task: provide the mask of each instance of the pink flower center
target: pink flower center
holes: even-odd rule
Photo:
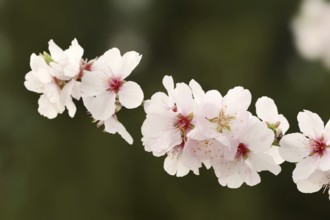
[[[174,125],[176,128],[180,129],[183,134],[188,131],[192,129],[193,128],[193,124],[191,123],[193,118],[194,117],[190,114],[187,116],[185,116],[181,114],[180,113],[177,117],[177,119]]]
[[[246,145],[242,143],[240,143],[237,148],[237,153],[236,151],[235,159],[239,159],[244,158],[245,160],[248,156],[248,154],[250,151]]]
[[[123,84],[123,81],[121,79],[114,77],[116,78],[111,78],[108,83],[108,91],[112,91],[116,93],[118,93],[118,92]]]
[[[313,140],[311,140],[310,145],[312,149],[311,151],[311,155],[315,155],[315,154],[319,156],[323,156],[324,153],[327,147],[326,143],[325,142],[323,137],[319,138],[321,139]]]

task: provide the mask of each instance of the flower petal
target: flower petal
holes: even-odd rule
[[[109,119],[115,112],[115,94],[111,92],[105,92],[100,94],[95,97],[83,97],[83,102],[88,111],[91,113],[94,119],[103,121]]]
[[[297,163],[296,167],[293,172],[293,178],[294,182],[297,182],[308,178],[316,169],[318,165],[318,158],[316,157],[308,157]]]
[[[107,76],[102,72],[98,71],[94,71],[90,72],[91,71],[84,71],[84,74],[81,81],[80,89],[83,96],[94,96],[99,94],[102,92],[106,91],[107,87],[106,89]]]
[[[143,56],[134,51],[131,51],[126,53],[122,56],[121,63],[122,66],[120,72],[115,74],[118,76],[120,75],[121,79],[124,79],[131,74],[131,73],[136,67],[139,63],[142,57]]]
[[[144,96],[143,92],[141,88],[137,83],[130,81],[128,81],[123,84],[118,93],[119,98],[119,102],[125,107],[129,109],[132,109],[137,107],[140,106],[143,100]]]
[[[299,181],[295,184],[297,184],[297,187],[300,192],[307,193],[313,193],[319,191],[322,187],[322,185],[318,184],[316,184],[312,182],[308,179],[304,179],[304,180]]]
[[[191,88],[194,98],[197,102],[200,102],[203,98],[205,96],[205,92],[204,91],[200,85],[200,84],[196,82],[196,81],[192,79],[189,83],[189,87]]]
[[[251,102],[251,98],[252,98],[250,91],[241,87],[236,87],[234,88],[229,90],[227,94],[225,95],[223,99],[223,103],[225,110],[226,113],[231,115],[235,115],[240,112],[245,111],[247,110]]]
[[[298,162],[310,154],[309,153],[308,147],[307,149],[308,140],[305,136],[300,133],[293,133],[283,136],[280,142],[280,146],[279,151],[281,157],[287,161],[292,162]]]
[[[194,103],[190,87],[184,83],[177,83],[176,87],[173,94],[174,94],[175,103],[177,104],[178,112],[183,113],[181,114],[187,115],[193,112],[193,105]]]
[[[297,116],[299,124],[300,131],[306,136],[310,138],[315,139],[319,138],[323,135],[324,125],[324,124],[321,118],[315,113],[308,111],[309,110],[304,110],[304,112],[299,112],[298,116]]]
[[[133,143],[133,139],[129,133],[127,131],[123,125],[114,117],[110,117],[110,118],[104,121],[105,129],[106,132],[113,134],[118,133],[128,144],[132,145]]]
[[[258,154],[252,154],[248,157],[248,161],[250,162],[252,166],[257,172],[264,171],[269,171],[273,173],[274,175],[278,175],[280,173],[281,169],[281,167],[275,163],[273,159],[270,155],[260,153]]]
[[[174,82],[172,76],[169,76],[167,75],[163,77],[162,83],[165,88],[167,91],[168,95],[170,95],[174,90]]]
[[[38,111],[41,115],[46,117],[50,119],[52,119],[56,118],[57,114],[63,112],[62,109],[59,109],[56,103],[51,102],[48,96],[44,94],[42,95],[41,95],[38,101],[39,107],[38,106]]]
[[[278,112],[277,107],[274,102],[273,99],[264,96],[258,99],[255,105],[256,105],[256,113],[258,117],[262,120],[266,122],[272,123],[276,123],[278,119]]]

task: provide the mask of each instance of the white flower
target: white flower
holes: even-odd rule
[[[299,51],[302,55],[308,59],[319,59],[324,62],[329,66],[330,64],[330,50],[329,52],[330,44],[330,4],[325,0],[304,0],[301,7],[300,13],[296,17],[293,22],[292,26],[293,32],[295,39],[295,43]]]
[[[280,155],[278,151],[279,147],[278,148],[278,143],[279,141],[289,128],[289,124],[287,120],[282,114],[278,114],[278,112],[277,107],[272,99],[267,97],[262,97],[257,100],[256,105],[256,113],[258,117],[259,118],[264,122],[265,122],[270,129],[272,129],[275,135],[275,139],[269,153],[273,158],[277,164],[280,164],[284,162],[284,160]]]
[[[227,137],[230,133],[233,128],[232,126],[238,118],[246,118],[250,116],[247,110],[251,102],[251,95],[249,91],[241,87],[236,87],[228,91],[228,92],[223,98],[217,90],[211,90],[202,95],[202,99],[200,102],[200,106],[196,116],[197,126],[199,129],[199,134],[203,139],[215,139],[220,142],[228,146],[230,145]],[[226,154],[227,159],[231,159],[235,156],[235,151],[231,151],[227,156]],[[198,139],[200,138],[195,134],[191,137]],[[246,120],[242,120],[242,122],[246,122]],[[240,126],[243,127],[242,123]]]
[[[90,67],[90,71],[84,71],[81,84],[81,90],[84,104],[89,112],[90,112],[95,120],[108,120],[116,112],[116,106],[120,108],[121,105],[129,109],[138,107],[143,102],[143,92],[141,88],[137,83],[130,81],[125,81],[126,77],[128,77],[133,69],[138,65],[141,59],[141,55],[133,51],[125,53],[122,57],[117,47],[109,50],[103,55],[94,61]],[[116,99],[118,102],[116,105]]]
[[[131,109],[138,107],[142,103],[144,95],[140,86],[134,82],[125,80],[139,63],[142,56],[133,51],[125,53],[122,57],[117,47],[109,50],[103,55],[97,59],[90,62],[89,68],[84,70],[80,87],[84,104],[87,109],[95,120],[99,121],[98,125],[105,124],[105,131],[113,134],[117,132],[130,144],[132,144],[133,140],[122,124],[117,119],[115,114],[120,110],[122,106]]]
[[[308,178],[318,169],[322,171],[330,171],[330,151],[329,147],[330,143],[330,123],[328,122],[325,127],[324,124],[320,117],[316,114],[306,110],[304,112],[300,112],[298,115],[299,128],[302,133],[296,133],[285,135],[280,142],[280,147],[279,151],[281,156],[286,160],[290,162],[297,162],[296,167],[293,173],[293,179],[295,183],[299,182]]]
[[[218,178],[219,183],[223,186],[227,186],[230,188],[238,188],[245,182],[248,186],[253,186],[259,183],[261,180],[258,172],[267,170],[276,175],[281,171],[280,166],[275,163],[273,159],[268,153],[269,150],[274,139],[274,134],[265,124],[261,122],[256,117],[252,116],[248,119],[248,127],[242,127],[239,129],[233,129],[231,132],[232,139],[230,140],[231,148],[236,149],[235,157],[231,160],[227,160],[224,156],[218,156],[212,161],[212,165]],[[222,152],[225,151],[228,146],[222,145]],[[221,147],[218,151],[221,152]],[[237,120],[235,123],[239,123]],[[224,155],[224,152],[221,153]]]
[[[72,91],[76,91],[77,87],[75,86],[75,82],[71,81],[66,84],[57,78],[52,67],[49,66],[43,57],[32,54],[30,61],[31,71],[26,74],[24,84],[27,89],[34,92],[42,94],[40,97],[38,102],[39,106],[38,110],[40,114],[50,119],[54,118],[59,114],[63,113],[65,107],[69,110],[69,114],[72,118],[76,112],[76,108],[72,100],[71,95]]]
[[[147,115],[141,129],[143,137],[142,141],[146,151],[151,152],[156,156],[160,156],[167,154],[164,164],[164,168],[170,175],[184,176],[191,170],[193,170],[195,174],[198,174],[198,169],[201,165],[201,162],[191,152],[189,147],[192,140],[189,139],[187,134],[194,128],[194,109],[195,105],[191,90],[188,85],[178,82],[175,89],[172,77],[166,75],[163,80],[163,84],[167,91],[168,95],[162,92],[155,93],[151,98],[145,102],[145,111]]]

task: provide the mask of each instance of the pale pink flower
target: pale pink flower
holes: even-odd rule
[[[293,178],[294,182],[298,182],[304,180],[308,178],[318,169],[322,171],[330,171],[330,151],[329,147],[330,143],[330,123],[328,122],[325,127],[321,118],[315,113],[305,110],[301,112],[298,115],[299,128],[302,133],[296,133],[285,135],[280,142],[280,147],[279,151],[281,156],[287,161],[297,163],[294,171],[293,172]]]
[[[212,164],[219,182],[223,186],[227,186],[230,188],[238,188],[245,182],[248,186],[253,186],[259,183],[261,180],[258,172],[263,171],[269,171],[276,175],[281,171],[280,166],[275,163],[273,159],[268,153],[269,150],[274,139],[274,134],[265,124],[261,122],[256,117],[252,116],[248,119],[248,127],[239,127],[239,126],[231,131],[231,141],[230,139],[231,148],[236,149],[235,157],[231,160],[227,160],[224,152],[228,146],[223,145],[222,148],[218,148],[218,154],[216,158],[212,160]],[[233,123],[239,123],[238,120]]]

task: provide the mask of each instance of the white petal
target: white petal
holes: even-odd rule
[[[54,119],[57,115],[59,113],[63,113],[61,112],[60,112],[56,104],[51,102],[47,95],[43,94],[44,95],[41,95],[38,101],[39,107],[38,106],[38,111],[41,115],[46,117],[50,119]]]
[[[225,110],[227,114],[234,115],[240,112],[245,111],[247,110],[251,102],[251,94],[249,90],[245,89],[242,87],[236,87],[234,88],[229,90],[228,92],[224,98],[223,103]]]
[[[71,80],[70,82],[65,85],[61,91],[61,99],[63,104],[65,105],[69,112],[69,116],[73,118],[76,112],[76,107],[72,100],[71,94],[75,81],[76,80]]]
[[[246,182],[247,185],[252,186],[259,184],[261,181],[259,174],[253,169],[251,167],[244,163],[241,168],[240,170],[240,174],[244,182]]]
[[[131,74],[131,73],[136,67],[139,63],[142,57],[143,56],[134,51],[131,51],[124,54],[121,61],[122,63],[122,67],[120,71],[115,75],[119,76],[120,74],[121,79],[124,79]]]
[[[303,111],[305,112],[299,112],[297,119],[298,117],[298,119],[300,131],[305,135],[313,139],[316,139],[321,137],[323,133],[324,128],[324,124],[321,118],[315,113],[305,110]]]
[[[294,134],[289,134],[282,137],[280,144],[279,152],[282,158],[290,162],[298,162],[310,154],[309,153],[308,147],[307,149],[308,140],[305,136],[300,133],[292,133]]]
[[[281,114],[280,113],[279,118],[280,123],[279,128],[282,130],[282,134],[285,134],[289,128],[289,123],[287,119]]]
[[[313,193],[319,191],[322,187],[322,185],[313,183],[308,179],[304,179],[306,180],[299,181],[295,184],[297,184],[297,187],[300,192],[307,193]]]
[[[262,97],[258,99],[256,103],[256,113],[258,117],[262,120],[266,122],[272,123],[276,123],[278,119],[278,112],[277,107],[272,99],[268,97]]]
[[[294,182],[297,182],[308,178],[316,169],[318,165],[318,158],[314,157],[308,157],[297,163],[296,167],[293,172],[293,178]]]
[[[320,159],[320,161],[319,166],[320,170],[325,171],[329,171],[330,169],[330,153],[328,148],[324,153]]]
[[[125,128],[116,118],[112,117],[103,122],[105,126],[105,131],[112,134],[118,133],[128,144],[132,145],[133,143],[133,139],[130,134],[129,134]]]
[[[183,83],[177,83],[176,87],[173,94],[174,94],[175,103],[177,104],[178,112],[183,113],[181,114],[187,115],[193,112],[193,105],[194,103],[191,91],[189,86]]]
[[[56,44],[55,43],[53,40],[51,40],[48,42],[49,46],[48,49],[49,47],[50,54],[53,60],[58,61],[62,59],[63,59],[64,55],[64,51]]]
[[[171,175],[175,175],[178,177],[182,177],[188,174],[189,172],[189,168],[183,165],[181,161],[182,152],[182,148],[180,147],[174,147],[169,153],[168,151],[168,155],[166,158],[164,162],[164,168],[167,173]]]
[[[274,175],[278,175],[280,173],[281,169],[281,167],[275,163],[272,157],[266,154],[251,154],[248,158],[248,160],[251,164],[254,169],[258,172],[263,171],[269,171],[273,173]]]
[[[118,93],[119,98],[119,102],[125,107],[129,109],[132,109],[137,107],[140,106],[143,100],[144,96],[143,92],[141,88],[137,83],[130,81],[128,81],[123,84]]]
[[[117,48],[112,48],[104,53],[104,54],[94,61],[91,67],[91,70],[94,71],[100,71],[104,73],[109,76],[114,76],[115,74],[116,73],[121,71],[119,71],[121,68],[121,57],[122,59],[120,52]]]
[[[112,116],[115,112],[115,94],[111,92],[104,92],[95,97],[83,97],[83,101],[85,106],[87,109],[92,115],[94,119],[103,121],[106,120]]]
[[[25,86],[27,90],[38,93],[43,93],[44,87],[44,83],[41,82],[36,75],[35,72],[31,71],[26,74],[25,79],[24,86]]]
[[[192,79],[189,83],[189,87],[191,88],[194,98],[197,102],[200,102],[203,98],[205,95],[205,93],[199,83],[198,83],[194,80]]]
[[[102,72],[98,71],[91,71],[93,72],[88,71],[84,71],[84,74],[81,81],[80,89],[83,96],[94,96],[99,94],[102,92],[106,91],[107,76]]]
[[[165,75],[167,76],[164,76],[162,81],[163,85],[167,91],[167,92],[169,95],[173,92],[174,88],[174,82],[172,76],[171,76]]]
[[[279,148],[280,147],[276,146],[273,145],[268,152],[268,154],[272,157],[276,164],[281,164],[285,161],[281,156],[279,152]]]

